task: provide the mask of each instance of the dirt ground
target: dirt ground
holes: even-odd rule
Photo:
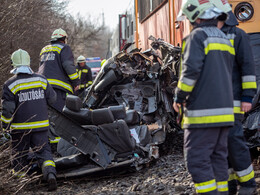
[[[29,186],[22,192],[20,194],[53,195],[61,195],[65,194],[72,195],[83,195],[87,194],[102,195],[138,195],[136,194],[153,195],[191,195],[195,194],[191,177],[185,167],[183,157],[181,152],[176,152],[163,156],[156,162],[152,165],[137,172],[114,176],[92,177],[77,178],[58,181],[58,189],[54,192],[47,192],[46,184],[40,183]],[[255,160],[254,165],[256,176],[256,180],[258,184],[258,194],[260,194],[260,166]]]

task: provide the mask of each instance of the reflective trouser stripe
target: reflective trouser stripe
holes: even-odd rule
[[[58,143],[61,138],[62,137],[55,137],[55,139],[53,140],[50,139],[50,143]]]
[[[199,183],[195,183],[196,192],[199,193],[204,193],[216,190],[217,188],[215,179],[205,182]]]
[[[42,165],[42,169],[43,169],[48,166],[51,166],[56,167],[55,163],[53,163],[55,162],[51,160],[48,160],[44,161]]]
[[[26,177],[26,172],[22,171],[15,172],[13,168],[12,170],[12,174],[17,177],[20,178],[24,177],[25,175]]]
[[[12,119],[13,118],[7,118],[2,115],[1,116],[1,121],[3,121],[5,123],[10,123]]]
[[[241,182],[246,182],[253,178],[254,178],[254,171],[252,166],[251,164],[248,168],[242,171],[236,171],[238,181]]]
[[[228,182],[227,181],[223,181],[221,182],[217,182],[217,190],[220,192],[227,192],[228,190]]]
[[[231,173],[230,175],[229,173],[229,177],[228,181],[237,180],[237,175],[235,173]]]

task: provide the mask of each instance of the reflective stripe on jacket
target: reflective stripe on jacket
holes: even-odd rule
[[[247,101],[251,102],[256,92],[257,86],[256,82],[255,67],[253,55],[248,36],[243,30],[234,26],[229,26],[225,25],[222,30],[227,36],[229,38],[235,49],[236,54],[233,66],[232,79],[233,85],[233,89],[234,101],[236,102],[234,106],[234,114],[245,114],[241,110],[240,106],[242,101]],[[238,104],[240,104],[239,106],[238,108]]]
[[[48,80],[51,85],[55,88],[58,88],[64,91],[71,93],[73,93],[73,88],[79,84],[78,74],[74,65],[74,58],[71,50],[69,46],[60,42],[56,41],[58,42],[53,42],[49,45],[45,46],[41,51],[40,56],[40,62],[39,73],[44,75]]]
[[[232,81],[231,78],[232,68],[235,52],[234,48],[225,34],[216,27],[216,25],[211,22],[205,22],[199,26],[193,29],[190,35],[183,40],[181,71],[181,75],[176,90],[175,102],[180,103],[186,101],[186,106],[184,109],[183,128],[213,127],[233,125],[234,120],[233,109]]]
[[[3,109],[1,119],[3,128],[5,128],[22,131],[29,130],[48,130],[49,126],[47,103],[52,104],[56,99],[56,94],[52,87],[44,76],[37,74],[21,74],[15,75],[6,81],[3,87],[2,105]]]

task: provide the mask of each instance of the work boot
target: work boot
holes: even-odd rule
[[[48,191],[53,191],[57,189],[57,186],[56,177],[53,173],[49,173],[47,178],[48,186]]]
[[[257,195],[256,188],[257,187],[240,187],[239,192],[238,190],[238,195]]]

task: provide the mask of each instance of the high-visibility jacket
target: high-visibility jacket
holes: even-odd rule
[[[82,89],[86,88],[92,84],[92,75],[91,68],[86,65],[83,67],[82,67],[79,65],[77,65],[76,68],[77,71],[79,76],[80,82],[80,89]]]
[[[51,104],[56,101],[56,94],[52,87],[44,76],[35,73],[29,74],[20,73],[15,75],[6,81],[3,86],[2,105],[2,109],[3,109],[1,117],[2,125],[4,129],[8,128],[9,129],[19,130],[19,132],[29,130],[39,131],[40,130],[47,130],[49,127],[47,103]]]
[[[247,34],[241,29],[235,26],[231,26],[225,25],[221,30],[226,34],[235,48],[236,53],[234,62],[233,66],[232,81],[233,85],[234,105],[234,113],[240,115],[245,113],[241,111],[241,102],[249,102],[251,103],[254,96],[256,92],[257,86],[256,82],[255,69],[254,60],[251,47],[249,43],[249,38]]]
[[[183,41],[182,46],[181,73],[176,90],[175,97],[175,102],[180,103],[186,102],[186,106],[184,107],[183,128],[219,127],[233,125],[234,121],[233,106],[232,81],[232,68],[235,52],[234,48],[225,34],[216,27],[217,21],[206,21],[194,28],[190,34]]]
[[[40,57],[40,62],[39,73],[44,75],[48,80],[51,85],[55,88],[56,88],[60,89],[69,93],[73,93],[73,88],[78,85],[79,85],[79,80],[74,63],[74,59],[73,54],[70,47],[66,44],[57,41],[55,42],[51,42],[51,44],[46,46],[41,50]]]

